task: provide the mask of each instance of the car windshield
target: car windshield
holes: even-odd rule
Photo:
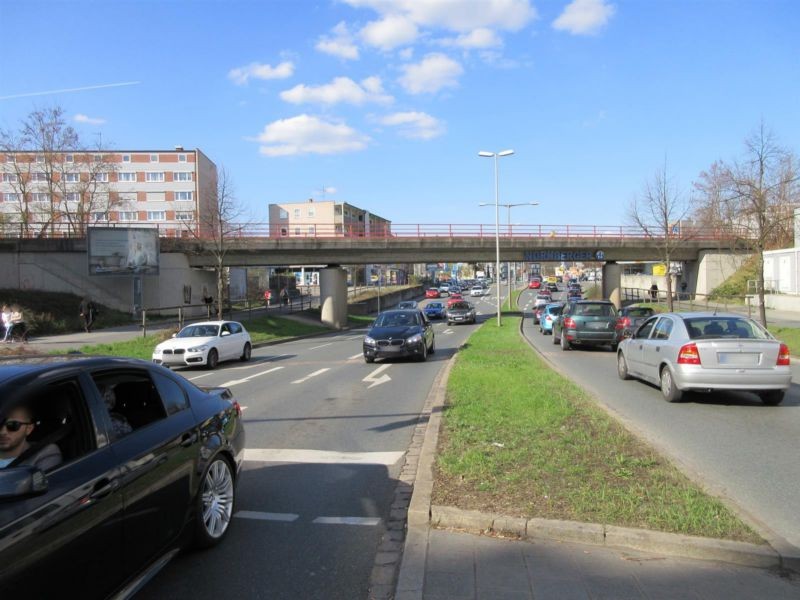
[[[178,333],[176,337],[182,338],[199,337],[216,337],[219,332],[219,325],[192,325],[186,327]]]
[[[550,314],[553,315],[557,315],[561,313],[563,307],[560,305],[555,306],[551,305],[546,307],[546,311]]]
[[[587,303],[585,304],[576,304],[572,313],[573,315],[580,316],[609,317],[613,317],[617,315],[614,307],[612,304],[598,303]]]
[[[471,308],[470,304],[466,302],[456,302],[452,304],[450,308],[456,310],[467,310]]]
[[[651,308],[647,307],[634,307],[625,309],[625,315],[632,317],[648,317],[654,315],[655,311]]]
[[[428,310],[429,309],[441,309],[443,306],[441,302],[432,302],[427,305]]]
[[[536,299],[541,300],[549,300],[550,298],[550,296],[549,295],[539,294],[536,297]]]
[[[416,303],[414,302],[403,302],[399,303],[398,308],[403,309],[411,309],[416,307]]]
[[[416,315],[409,312],[390,312],[379,315],[375,322],[375,327],[405,327],[415,325],[417,325]]]
[[[749,339],[775,339],[756,322],[746,318],[713,316],[711,317],[703,317],[685,318],[684,320],[690,339],[732,338]]]

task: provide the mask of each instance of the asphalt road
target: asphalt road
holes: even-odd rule
[[[324,336],[254,350],[251,363],[227,363],[212,371],[187,369],[179,372],[198,385],[229,386],[244,409],[247,449],[231,530],[223,544],[208,551],[183,553],[164,569],[136,597],[144,599],[170,598],[305,599],[367,599],[369,579],[377,548],[383,536],[397,478],[416,423],[438,371],[475,326],[435,324],[436,353],[425,363],[396,359],[366,365],[361,354],[364,330]],[[493,312],[492,296],[472,299],[480,311]]]
[[[729,498],[748,514],[794,546],[800,548],[800,457],[797,450],[800,433],[800,387],[794,382],[781,406],[765,407],[755,395],[746,393],[690,394],[683,403],[671,404],[664,401],[658,388],[636,380],[622,381],[617,377],[615,355],[606,347],[565,352],[552,343],[552,335],[543,336],[529,317],[534,295],[526,290],[521,297],[520,304],[525,309],[524,333],[546,358],[620,417],[630,427],[642,435],[673,460],[697,475],[712,492]],[[793,382],[800,381],[800,370],[795,363]]]

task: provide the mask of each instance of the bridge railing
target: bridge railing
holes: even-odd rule
[[[435,238],[494,238],[496,233],[495,224],[366,224],[361,223],[351,224],[330,223],[294,225],[248,222],[230,224],[226,236],[230,239],[258,238],[285,239],[354,239]],[[638,227],[623,225],[516,224],[499,226],[499,237],[504,238],[577,240],[582,239],[611,240],[636,239],[659,239],[664,236],[654,235]],[[0,229],[0,238],[10,239],[59,238],[84,238],[83,234],[70,229],[50,226],[44,232],[34,224],[28,232],[23,233],[8,224]],[[682,231],[682,238],[688,240],[716,240],[747,239],[746,233],[702,227],[696,227]],[[176,224],[160,223],[112,223],[97,224],[103,227],[142,227],[158,229],[160,237],[187,237],[176,231]]]

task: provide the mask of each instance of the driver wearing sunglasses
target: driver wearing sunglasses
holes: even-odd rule
[[[9,411],[4,417],[0,417],[0,469],[8,467],[31,448],[30,443],[26,440],[33,431],[35,426],[33,416],[28,408],[24,406],[17,406]],[[56,466],[62,462],[62,456],[58,447],[54,444],[47,444],[41,450],[21,460],[20,464],[33,466],[43,470],[47,470]]]

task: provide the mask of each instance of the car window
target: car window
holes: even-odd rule
[[[183,389],[178,383],[166,376],[159,373],[152,373],[152,377],[165,407],[168,415],[171,415],[188,408],[188,401],[185,393]]]
[[[649,319],[637,330],[636,334],[636,338],[648,338],[657,321],[658,317],[654,317]]]
[[[15,460],[4,466],[28,465],[37,467],[46,472],[57,468],[89,453],[97,447],[94,423],[80,383],[77,377],[69,377],[37,386],[27,386],[19,390],[0,389],[0,420],[19,420],[31,429],[23,437],[28,446]]]
[[[648,307],[635,307],[626,309],[626,314],[627,316],[639,318],[652,316],[655,314],[653,309]]]
[[[697,317],[684,319],[688,334],[691,339],[730,338],[753,339],[772,339],[772,336],[757,323],[749,319],[725,316],[713,316],[709,317]]]
[[[669,339],[671,332],[673,328],[673,321],[666,317],[661,317],[657,322],[653,331],[652,335],[652,339],[665,340]]]
[[[218,335],[218,326],[212,325],[193,325],[183,328],[176,336],[182,338],[189,337],[214,337]]]
[[[242,333],[243,329],[241,325],[238,323],[233,322],[229,324],[231,333],[233,334],[237,334]]]
[[[113,439],[119,439],[168,416],[157,388],[147,372],[143,371],[115,371],[100,371],[91,375],[107,410]]]
[[[230,334],[232,332],[230,323],[226,323],[222,325],[220,335],[221,335],[226,332]]]
[[[616,316],[616,312],[614,306],[610,304],[598,303],[586,303],[582,304],[575,304],[574,315],[579,316],[611,317]]]

